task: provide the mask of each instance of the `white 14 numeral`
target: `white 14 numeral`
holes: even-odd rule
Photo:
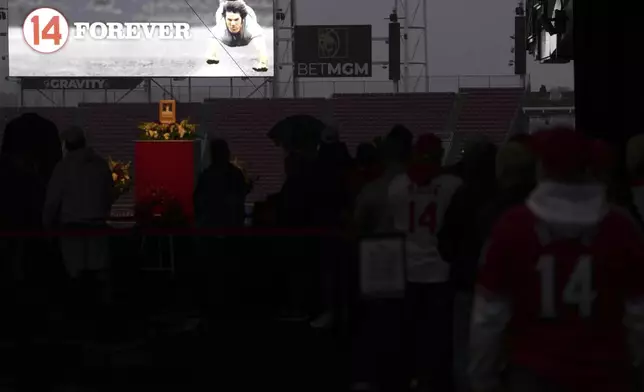
[[[562,302],[565,304],[578,306],[580,316],[585,318],[590,316],[592,312],[592,305],[597,296],[596,292],[592,291],[592,260],[591,256],[586,255],[580,257],[574,270],[565,286],[562,296]],[[557,316],[556,311],[556,294],[555,260],[553,256],[549,255],[545,255],[540,258],[536,268],[541,274],[541,315],[545,318],[554,318]]]

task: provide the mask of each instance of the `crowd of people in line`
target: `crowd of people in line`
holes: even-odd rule
[[[623,152],[566,127],[542,130],[533,135],[516,135],[499,147],[482,136],[467,141],[458,164],[444,167],[443,141],[431,133],[415,137],[404,125],[396,125],[381,139],[359,145],[353,158],[336,128],[327,127],[320,142],[289,146],[284,162],[286,178],[281,190],[253,206],[252,225],[265,228],[316,228],[343,233],[340,240],[293,244],[283,257],[316,265],[314,300],[300,305],[312,328],[342,329],[347,333],[351,359],[351,389],[358,391],[592,391],[630,391],[644,379],[644,181],[644,135],[633,138]],[[106,227],[115,196],[108,164],[88,146],[82,130],[74,127],[59,134],[54,124],[35,115],[24,115],[6,126],[0,159],[0,180],[13,190],[0,194],[0,231],[49,229],[59,227],[77,230]],[[243,173],[230,160],[231,153],[225,140],[210,141],[210,166],[201,173],[194,195],[196,226],[204,228],[234,228],[245,226],[245,200],[250,190]],[[356,244],[360,238],[395,233],[405,234],[406,286],[404,298],[363,298],[359,292]],[[106,304],[110,299],[109,245],[100,238],[60,238],[60,251],[72,283],[96,291]],[[46,252],[41,249],[25,248],[25,242],[3,241],[3,290],[16,290],[16,281],[48,269],[42,262],[27,266],[22,261],[26,252]]]
[[[441,139],[429,133],[415,138],[409,130],[399,124],[379,143],[360,144],[355,160],[336,135],[315,148],[291,151],[285,160],[286,180],[281,191],[256,206],[254,223],[263,227],[337,227],[361,236],[403,232],[406,237],[406,298],[355,300],[354,253],[338,244],[331,250],[320,249],[322,311],[312,325],[326,325],[337,321],[347,303],[356,317],[351,330],[354,390],[497,391],[626,391],[641,383],[644,334],[644,254],[642,181],[644,165],[643,135],[632,139],[623,154],[608,144],[565,127],[543,130],[533,135],[515,135],[499,148],[483,137],[467,142],[460,162],[443,168],[444,154]]]

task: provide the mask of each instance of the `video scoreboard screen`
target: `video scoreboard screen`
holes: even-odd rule
[[[526,2],[527,32],[527,48],[530,53],[534,55],[537,60],[546,63],[558,63],[569,62],[572,58],[572,48],[573,4],[573,0],[529,0]]]
[[[9,74],[13,77],[220,77],[273,76],[273,0],[44,0],[36,2],[24,0],[9,0]]]

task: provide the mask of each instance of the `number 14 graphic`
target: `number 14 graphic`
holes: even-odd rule
[[[51,54],[61,49],[65,44],[69,37],[69,26],[65,17],[57,10],[50,8],[40,8],[31,12],[25,19],[22,28],[25,42],[34,50],[42,54]]]
[[[41,31],[40,26],[40,18],[37,14],[30,19],[33,25],[33,30],[34,34],[33,43],[35,46],[40,45],[41,37],[43,41],[44,40],[53,40],[54,45],[59,45],[62,39],[62,35],[60,32],[60,16],[53,16]]]

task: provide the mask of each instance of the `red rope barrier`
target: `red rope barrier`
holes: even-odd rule
[[[215,229],[193,228],[107,228],[105,229],[67,229],[43,231],[0,231],[0,239],[23,238],[45,238],[68,237],[118,237],[138,235],[147,236],[161,236],[224,237],[329,237],[346,235],[344,231],[335,229],[321,228],[227,228]]]

